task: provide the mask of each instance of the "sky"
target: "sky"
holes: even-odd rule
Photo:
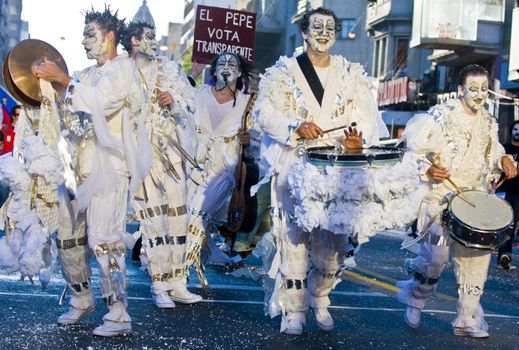
[[[83,11],[92,7],[97,10],[104,10],[104,5],[109,4],[112,9],[119,9],[119,18],[132,19],[142,4],[142,0],[23,0],[22,19],[29,22],[29,31],[31,38],[46,41],[57,49],[63,56],[67,64],[70,73],[83,69],[96,63],[87,59],[81,42],[83,38],[84,20]],[[183,23],[184,0],[147,0],[147,4],[155,21],[158,39],[162,35],[167,35],[169,22]]]

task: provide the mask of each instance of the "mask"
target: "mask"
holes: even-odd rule
[[[150,28],[144,27],[142,35],[138,46],[134,50],[139,53],[151,58],[156,56],[159,44],[156,38],[155,31]]]
[[[234,55],[228,54],[224,54],[219,57],[216,64],[215,74],[218,82],[225,83],[229,84],[235,82],[237,78],[241,76],[241,71],[240,71],[238,59]]]
[[[483,75],[470,75],[466,77],[466,81],[462,88],[463,92],[462,97],[467,107],[474,112],[476,112],[482,109],[489,95],[488,90],[488,78]]]
[[[332,16],[316,13],[311,15],[309,21],[309,25],[307,33],[303,33],[303,37],[309,47],[316,53],[328,53],[335,41],[335,21]]]
[[[514,141],[519,141],[519,124],[516,124],[512,129],[511,133],[513,142]]]
[[[82,45],[83,45],[88,59],[94,59],[96,60],[103,56],[108,50],[109,44],[108,39],[104,32],[97,23],[91,22],[86,24],[84,29]]]

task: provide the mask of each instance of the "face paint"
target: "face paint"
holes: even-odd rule
[[[488,90],[488,78],[483,75],[468,75],[465,83],[463,86],[463,93],[462,97],[467,107],[474,112],[476,112],[482,109],[489,95]]]
[[[303,34],[303,37],[312,50],[317,53],[327,53],[331,48],[335,41],[335,21],[332,16],[316,13],[311,15],[309,21],[309,26],[307,32]]]
[[[109,44],[107,35],[105,33],[96,22],[91,22],[86,24],[84,29],[82,45],[83,45],[88,59],[94,59],[96,60],[103,56],[108,50]]]
[[[156,38],[155,31],[150,28],[144,27],[142,36],[139,42],[139,45],[135,48],[136,52],[144,55],[151,58],[156,56],[159,44]]]
[[[516,124],[512,129],[511,133],[513,142],[514,141],[519,141],[519,124]]]
[[[228,84],[235,82],[237,78],[241,76],[241,71],[240,71],[238,59],[234,55],[228,54],[224,54],[219,57],[216,63],[215,76],[216,74],[217,81],[224,84],[226,80]]]

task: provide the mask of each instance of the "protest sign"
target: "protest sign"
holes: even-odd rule
[[[196,13],[192,60],[201,63],[211,63],[218,54],[225,51],[230,52],[242,56],[248,61],[252,63],[254,59],[254,42],[256,22],[256,14],[254,13],[223,8],[198,5]]]

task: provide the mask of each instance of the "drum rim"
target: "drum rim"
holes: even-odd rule
[[[472,243],[466,240],[464,240],[454,235],[452,230],[450,230],[450,237],[457,242],[462,245],[468,248],[472,248],[480,250],[493,250],[496,248],[501,246],[506,243],[506,240],[498,244],[494,245],[485,245]]]
[[[394,160],[399,159],[404,155],[404,151],[400,149],[395,147],[374,146],[367,149],[389,150],[396,151],[393,153],[383,153],[376,155],[371,155],[374,161],[389,160]],[[309,160],[330,161],[329,155],[321,154],[309,154],[313,150],[317,151],[324,150],[328,150],[335,149],[335,146],[317,146],[315,147],[310,147],[306,148],[306,156]],[[349,159],[338,159],[334,162],[346,162],[350,161],[363,162],[368,162],[367,156],[363,154],[348,154]]]
[[[455,197],[461,196],[457,193],[449,199],[448,207],[448,211],[450,216],[454,221],[461,226],[473,231],[480,233],[484,233],[501,232],[506,230],[513,226],[514,222],[513,216],[512,214],[512,219],[510,223],[502,227],[497,229],[487,230],[474,227],[464,223],[454,214],[451,208],[452,202]],[[496,195],[493,195],[497,198],[504,202],[513,214],[513,210],[510,204]],[[489,194],[488,192],[477,190],[468,190],[463,193],[472,192],[477,192]],[[451,237],[452,235],[452,229],[451,231]]]

